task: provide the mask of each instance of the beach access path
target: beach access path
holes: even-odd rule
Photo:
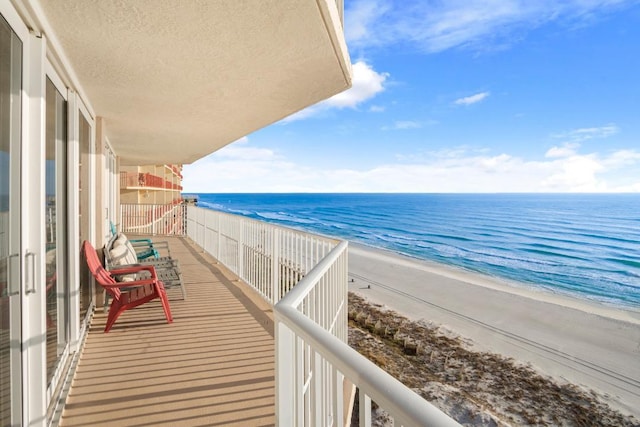
[[[475,350],[495,352],[530,365],[543,374],[594,390],[602,395],[608,404],[624,413],[640,417],[640,311],[618,309],[601,304],[593,303],[504,282],[497,279],[434,263],[425,262],[393,253],[350,243],[349,258],[349,290],[373,303],[381,305],[413,320],[422,320],[451,332],[463,339],[470,341]]]

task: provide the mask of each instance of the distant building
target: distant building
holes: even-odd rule
[[[129,166],[121,166],[119,174],[120,182],[120,207],[117,226],[118,230],[130,233],[167,234],[182,233],[184,229],[184,214],[181,195],[182,187],[182,165],[165,164],[161,165]]]
[[[177,165],[166,164],[162,165],[132,166],[120,166],[120,204],[136,204],[175,205],[182,202],[181,194],[182,188],[182,165]]]

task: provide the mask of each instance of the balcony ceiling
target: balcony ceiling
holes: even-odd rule
[[[105,117],[107,137],[123,165],[177,163],[190,163],[254,131],[348,88],[351,83],[350,64],[335,0],[262,0],[258,1],[220,0],[213,1],[153,0],[120,1],[112,0],[67,0],[63,1],[41,1],[40,5],[57,39],[96,115]]]

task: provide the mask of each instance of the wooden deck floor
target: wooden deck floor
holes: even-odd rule
[[[185,238],[155,238],[169,241],[173,258],[179,259],[188,293],[187,301],[182,301],[179,288],[168,291],[175,323],[167,325],[159,302],[150,303],[124,313],[109,333],[103,333],[106,317],[101,308],[96,311],[61,419],[60,426],[165,426],[254,426],[275,425],[275,413],[273,316],[269,305],[258,297],[234,276]]]

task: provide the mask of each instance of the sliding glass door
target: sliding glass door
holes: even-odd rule
[[[48,76],[46,84],[46,122],[45,183],[45,219],[46,241],[45,256],[46,272],[45,277],[46,325],[47,387],[55,386],[54,376],[63,360],[69,344],[69,295],[68,270],[69,261],[67,242],[68,227],[67,204],[67,102],[64,95],[66,91],[62,85],[56,85]]]
[[[20,212],[20,154],[21,140],[22,42],[4,18],[0,14],[0,425],[19,425],[21,421],[21,386],[22,382],[21,355],[21,291],[22,275],[20,235],[21,231]]]
[[[95,221],[94,166],[93,118],[78,94],[68,89],[68,84],[60,76],[63,72],[47,59],[47,38],[32,34],[10,2],[0,0],[0,425],[45,425],[55,413],[59,393],[68,368],[70,352],[77,351],[86,320],[90,318],[94,299],[92,281],[80,271],[78,240],[95,238]]]

